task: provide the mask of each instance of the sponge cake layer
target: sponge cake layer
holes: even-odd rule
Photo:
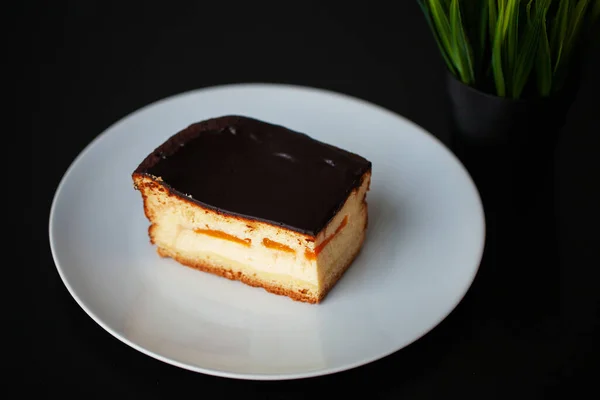
[[[134,184],[143,196],[145,213],[150,222],[149,236],[161,256],[170,257],[187,266],[263,288],[270,292],[288,296],[294,299],[311,303],[319,303],[340,278],[358,253],[364,240],[367,221],[367,205],[365,199],[370,180],[370,172],[364,175],[361,185],[352,191],[337,214],[317,236],[311,236],[265,222],[230,215],[200,206],[189,198],[173,192],[159,180],[142,174],[134,174]]]

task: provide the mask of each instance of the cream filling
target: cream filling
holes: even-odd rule
[[[343,267],[360,245],[367,216],[366,208],[363,201],[370,183],[370,176],[367,176],[360,187],[351,193],[342,208],[329,224],[315,239],[295,232],[256,221],[251,221],[223,215],[204,209],[170,194],[147,177],[140,177],[135,184],[143,193],[148,217],[153,224],[151,235],[156,245],[170,251],[178,252],[187,257],[208,261],[212,259],[222,265],[229,259],[232,268],[252,273],[268,274],[275,280],[277,276],[286,277],[285,281],[305,282],[320,289],[330,276],[334,275],[336,270]],[[264,246],[265,239],[282,246],[285,250]],[[208,234],[205,232],[219,232],[232,236],[233,240]],[[344,229],[337,230],[347,217]]]
[[[172,230],[172,234],[167,234],[171,239],[166,245],[172,249],[193,256],[204,256],[210,259],[210,253],[219,258],[223,257],[251,269],[265,273],[285,275],[295,280],[302,280],[314,285],[318,284],[316,261],[307,259],[303,253],[291,252],[268,248],[262,245],[262,241],[258,243],[252,243],[250,247],[233,241],[196,232],[170,221],[163,221],[158,223],[164,234],[166,230]],[[221,227],[225,233],[225,227]]]

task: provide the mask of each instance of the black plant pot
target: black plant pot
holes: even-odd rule
[[[555,309],[558,290],[560,284],[554,211],[554,163],[556,146],[577,90],[578,80],[574,80],[560,93],[547,99],[513,100],[487,94],[467,86],[449,75],[447,82],[450,110],[451,147],[469,171],[477,186],[483,201],[486,217],[488,243],[484,257],[487,263],[480,278],[484,292],[489,292],[502,299],[502,309],[513,314],[522,313],[524,320],[534,310],[538,313],[545,308],[551,312]],[[511,293],[493,292],[498,288]]]
[[[481,268],[476,279],[480,302],[486,314],[493,313],[503,314],[518,325],[528,325],[534,315],[556,315],[560,302],[561,268],[555,213],[554,172],[555,152],[559,137],[563,131],[569,110],[576,96],[590,49],[594,48],[594,40],[600,39],[600,24],[596,24],[589,36],[591,40],[581,39],[579,44],[573,51],[568,73],[562,90],[545,99],[511,100],[484,93],[463,84],[448,73],[447,90],[450,107],[451,148],[470,172],[482,197],[486,218],[486,245]]]
[[[551,200],[548,190],[553,177],[554,154],[557,142],[578,87],[578,80],[572,79],[563,91],[551,97],[522,100],[507,99],[485,93],[463,84],[448,73],[447,86],[450,103],[450,125],[453,150],[469,170],[487,203],[501,203],[506,206],[511,205],[513,209],[527,211],[529,205],[539,205],[540,195],[547,200]]]

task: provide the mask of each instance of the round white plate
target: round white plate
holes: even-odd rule
[[[364,101],[323,90],[283,85],[247,84],[209,88],[181,94],[150,105],[119,121],[94,140],[73,162],[57,189],[50,214],[49,233],[53,256],[62,280],[75,300],[99,325],[131,347],[167,363],[198,372],[227,377],[268,380],[302,378],[337,372],[372,362],[409,345],[441,322],[463,298],[477,272],[484,245],[484,215],[478,192],[463,166],[437,139],[403,117]],[[372,188],[368,195],[369,221],[367,240],[359,257],[320,305],[309,305],[179,265],[171,259],[160,259],[149,242],[140,193],[133,189],[131,173],[145,156],[171,135],[196,121],[227,114],[244,115],[283,125],[362,155],[373,162]]]

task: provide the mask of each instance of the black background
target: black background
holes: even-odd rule
[[[443,65],[416,1],[340,3],[312,1],[246,2],[215,1],[121,2],[89,1],[23,2],[19,10],[5,8],[11,54],[9,65],[16,66],[16,73],[5,76],[9,88],[16,83],[14,103],[19,118],[18,137],[30,140],[32,177],[28,207],[15,223],[28,228],[37,251],[10,268],[18,274],[17,284],[6,280],[10,330],[17,338],[5,343],[10,358],[3,366],[3,379],[26,391],[40,385],[49,394],[73,394],[90,398],[111,396],[143,398],[224,397],[295,399],[317,396],[352,395],[363,389],[368,398],[436,399],[454,396],[485,398],[581,398],[575,393],[593,385],[598,369],[599,258],[600,154],[600,109],[598,72],[600,68],[599,46],[595,46],[580,91],[561,136],[555,155],[554,210],[541,203],[537,217],[513,217],[509,207],[491,217],[487,248],[478,278],[464,300],[444,322],[416,343],[376,363],[331,376],[288,382],[249,382],[205,376],[159,362],[124,345],[91,320],[70,296],[57,274],[48,244],[48,215],[54,191],[67,167],[87,144],[111,124],[147,103],[187,90],[233,82],[281,82],[319,87],[346,93],[379,104],[410,119],[448,143],[447,108]],[[558,243],[545,239],[544,232],[556,228]],[[494,182],[477,181],[480,187],[494,188]]]

